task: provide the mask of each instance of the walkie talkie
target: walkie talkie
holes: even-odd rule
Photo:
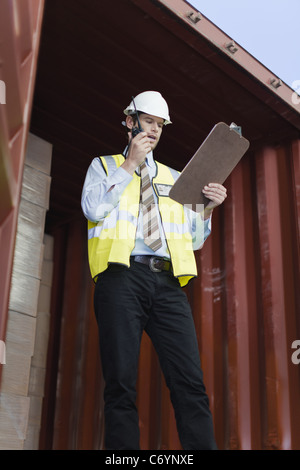
[[[134,99],[134,97],[132,97],[132,101],[134,106],[136,116],[138,124],[138,127],[133,127],[131,133],[133,138],[141,132],[143,132],[143,128],[141,126],[138,113],[136,107]]]
[[[125,159],[127,157],[132,140],[135,136],[144,131],[142,127],[141,126],[138,113],[136,107],[134,99],[134,97],[132,97],[132,101],[134,106],[136,116],[138,124],[138,127],[134,127],[131,129],[131,133],[132,137],[126,149],[125,155]]]

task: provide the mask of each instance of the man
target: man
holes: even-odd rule
[[[129,135],[129,143],[124,154],[95,158],[88,169],[82,193],[82,209],[88,221],[88,236],[89,260],[92,277],[96,281],[94,304],[99,331],[100,349],[105,386],[104,394],[105,408],[105,449],[139,449],[139,436],[138,415],[136,407],[136,383],[141,336],[144,330],[149,335],[156,349],[174,408],[179,436],[183,448],[191,450],[216,449],[211,415],[203,380],[192,313],[186,296],[182,289],[197,273],[193,249],[201,247],[210,232],[210,220],[213,209],[226,199],[226,189],[221,185],[212,183],[203,189],[205,196],[210,199],[204,214],[197,214],[168,198],[168,191],[179,175],[176,171],[154,160],[153,153],[159,142],[164,125],[171,124],[168,105],[159,92],[147,91],[138,95],[124,111]],[[146,192],[148,201],[140,200],[140,187]],[[155,236],[151,233],[152,215],[156,219]],[[146,232],[144,226],[143,216],[148,216]],[[149,210],[148,203],[153,195],[154,199]],[[151,180],[145,183],[148,174]]]

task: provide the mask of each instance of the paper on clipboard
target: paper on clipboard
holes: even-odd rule
[[[206,206],[209,201],[202,192],[205,185],[212,182],[223,184],[226,179],[245,153],[249,147],[249,141],[240,134],[236,125],[229,126],[222,122],[216,124],[184,169],[170,191],[169,195],[173,200],[189,207],[197,212],[201,211],[201,205]]]

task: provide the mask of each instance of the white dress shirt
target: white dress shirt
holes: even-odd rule
[[[124,190],[133,178],[127,171],[120,167],[111,175],[108,177],[98,157],[93,159],[88,169],[83,188],[81,202],[83,212],[86,218],[91,221],[96,223],[108,215],[112,208],[116,207]],[[189,230],[192,236],[193,244],[193,250],[200,249],[211,232],[211,218],[203,220],[202,215],[184,207],[186,218],[189,225]],[[162,243],[162,247],[155,252],[144,243],[143,234],[143,230],[142,211],[140,211],[138,221],[135,245],[131,255],[153,255],[169,259],[170,257],[162,225],[160,216],[158,216],[159,226]],[[156,164],[153,158],[153,153],[147,154],[146,163],[151,181],[156,174]],[[153,190],[155,199],[157,202],[157,195]]]

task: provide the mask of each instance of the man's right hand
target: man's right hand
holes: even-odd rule
[[[129,149],[128,155],[122,166],[126,171],[132,175],[136,169],[146,158],[146,156],[151,150],[150,140],[149,139],[146,132],[141,132],[135,136],[131,141]],[[129,137],[131,140],[131,133],[129,133]]]

